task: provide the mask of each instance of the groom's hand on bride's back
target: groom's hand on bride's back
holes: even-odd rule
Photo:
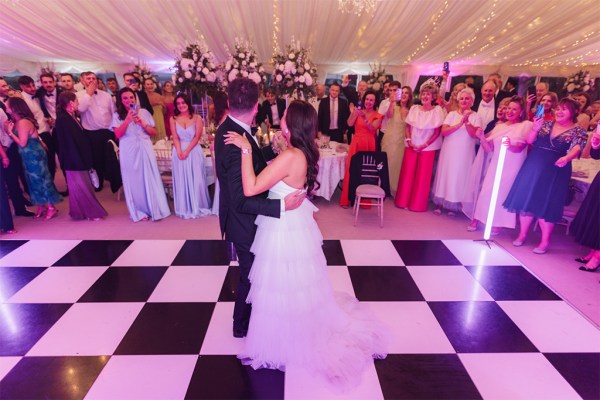
[[[285,206],[285,210],[288,211],[293,210],[299,207],[302,203],[306,197],[306,191],[302,190],[298,190],[289,194],[284,198]]]

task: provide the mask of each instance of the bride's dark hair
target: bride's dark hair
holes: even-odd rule
[[[312,191],[319,188],[321,183],[317,182],[319,151],[315,142],[318,125],[317,113],[312,105],[305,101],[298,100],[294,100],[287,108],[285,120],[287,127],[290,132],[290,141],[293,146],[301,150],[305,155],[307,162],[307,181],[304,187],[307,191],[307,195],[311,195]]]

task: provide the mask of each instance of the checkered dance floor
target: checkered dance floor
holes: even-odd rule
[[[4,240],[0,242],[0,399],[34,398],[87,399],[271,398],[300,399],[324,398],[389,399],[558,399],[600,399],[600,331],[499,247],[468,241],[329,240],[323,244],[334,289],[352,293],[390,327],[395,337],[388,358],[374,361],[352,393],[338,393],[305,371],[289,369],[285,371],[257,370],[241,365],[235,356],[241,350],[244,340],[232,338],[232,313],[237,268],[229,263],[228,246],[220,241],[136,240],[132,241]]]

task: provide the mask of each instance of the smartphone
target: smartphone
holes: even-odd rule
[[[397,101],[401,101],[402,94],[402,90],[403,89],[399,88],[397,90],[396,88],[395,95],[395,100]]]
[[[359,99],[357,106],[357,107],[360,111],[363,107],[362,101],[360,100]]]
[[[130,109],[132,112],[136,112],[136,114],[139,110],[139,107],[137,103],[135,103],[130,105]]]
[[[538,105],[536,109],[535,116],[535,118],[543,118],[544,114],[544,106],[542,105]]]
[[[448,73],[450,72],[449,66],[449,62],[447,61],[443,63],[443,72]]]
[[[534,85],[527,87],[527,94],[530,95],[536,95],[536,87]]]

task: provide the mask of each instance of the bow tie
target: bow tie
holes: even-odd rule
[[[52,93],[46,93],[46,96],[48,97],[52,97],[55,95]]]

